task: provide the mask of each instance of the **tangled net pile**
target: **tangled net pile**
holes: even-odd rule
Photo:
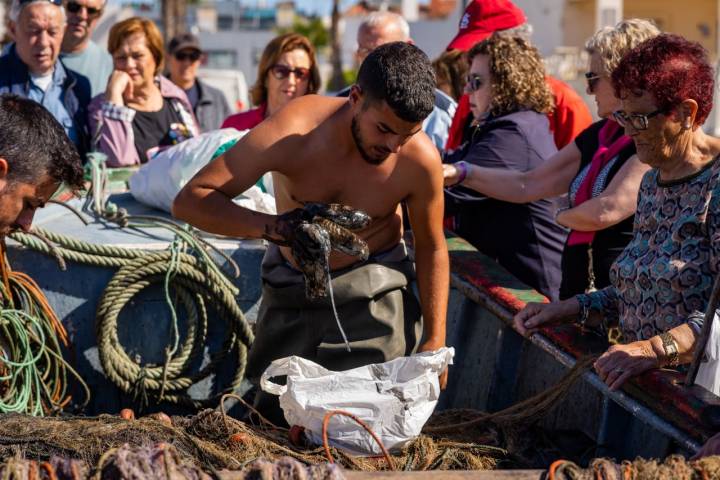
[[[594,459],[586,470],[567,460],[559,460],[553,463],[548,472],[547,480],[594,480],[599,478],[609,480],[703,480],[720,479],[720,456],[707,457],[693,461],[689,461],[678,455],[673,455],[662,461],[637,458],[633,462],[625,461],[618,465],[608,459]]]
[[[237,470],[259,458],[274,460],[284,457],[290,457],[305,465],[322,464],[327,462],[323,448],[298,448],[289,443],[287,430],[257,427],[226,417],[214,410],[205,410],[192,417],[172,417],[172,425],[150,416],[130,421],[111,415],[96,417],[36,418],[13,414],[0,416],[0,458],[21,456],[26,459],[46,461],[54,456],[76,459],[88,470],[94,470],[107,452],[125,445],[142,446],[168,444],[173,446],[182,462],[207,472],[226,469]],[[491,469],[506,452],[501,448],[421,436],[393,458],[395,465],[406,470],[451,469]],[[330,449],[337,465],[354,470],[374,471],[388,469],[384,459],[354,457],[336,449]]]
[[[105,479],[182,480],[210,480],[214,478],[226,478],[234,480],[341,480],[345,478],[340,468],[335,465],[325,464],[306,466],[289,457],[282,458],[273,462],[261,459],[253,461],[238,471],[212,472],[212,476],[197,467],[182,460],[173,446],[163,443],[152,446],[134,447],[126,444],[121,447],[108,451],[92,469],[80,461],[56,456],[47,461],[28,460],[17,457],[10,458],[0,464],[0,477],[15,480],[83,480],[89,478],[96,480]]]
[[[103,459],[110,452],[127,444],[135,448],[171,444],[179,462],[205,472],[220,470],[239,470],[259,459],[274,461],[288,456],[303,465],[321,465],[329,460],[323,447],[299,447],[291,443],[289,430],[270,425],[261,419],[256,426],[227,417],[222,411],[205,410],[193,417],[174,417],[169,421],[154,416],[131,420],[109,415],[94,417],[35,418],[13,414],[0,416],[0,458],[24,458],[30,460],[47,461],[54,456],[75,459],[88,471],[102,471]],[[574,381],[588,369],[591,359],[581,361],[554,387],[503,411],[489,414],[467,410],[443,412],[431,418],[425,433],[392,456],[392,464],[398,469],[409,471],[462,469],[466,470],[493,469],[508,456],[508,451],[499,446],[504,440],[499,432],[503,429],[527,427],[560,401]],[[348,469],[368,471],[387,470],[389,466],[385,459],[356,457],[330,447],[330,455],[338,465]]]

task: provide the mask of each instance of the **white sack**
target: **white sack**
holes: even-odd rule
[[[445,347],[433,352],[425,352],[379,364],[373,364],[341,372],[330,371],[311,361],[295,356],[288,357],[274,361],[261,376],[261,388],[266,392],[280,396],[280,405],[289,424],[305,427],[305,435],[315,444],[322,444],[322,423],[326,413],[333,410],[343,410],[355,415],[365,422],[379,437],[387,449],[396,450],[419,435],[422,428],[433,412],[440,394],[438,375],[453,361],[454,349]],[[381,455],[381,450],[368,433],[350,418],[336,414],[329,422],[328,435],[331,445],[347,450],[356,455]],[[287,386],[282,386],[271,382],[270,377],[287,375]]]
[[[142,203],[170,213],[172,203],[179,192],[200,169],[209,163],[216,151],[223,145],[229,141],[242,138],[249,130],[239,131],[229,128],[205,133],[158,152],[129,179],[130,190],[135,199]],[[263,192],[258,186],[253,186],[235,201],[248,208],[267,213],[275,213],[275,203],[273,197]]]

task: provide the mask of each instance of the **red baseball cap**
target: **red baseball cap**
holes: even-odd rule
[[[460,21],[458,33],[448,46],[447,50],[459,49],[467,52],[477,43],[492,35],[495,31],[513,28],[523,24],[527,21],[526,17],[523,11],[509,0],[473,0],[468,4]]]

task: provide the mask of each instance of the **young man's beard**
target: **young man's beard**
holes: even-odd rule
[[[373,165],[379,165],[383,163],[386,159],[387,155],[381,158],[377,158],[370,155],[370,154],[367,150],[361,135],[358,123],[356,116],[353,116],[351,123],[351,128],[352,136],[358,151],[365,161]]]

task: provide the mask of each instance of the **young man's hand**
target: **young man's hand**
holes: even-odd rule
[[[422,344],[418,348],[418,353],[428,351],[433,351],[437,350],[446,346],[444,340],[442,341],[432,339],[428,339]],[[448,369],[446,368],[439,376],[439,381],[441,390],[445,389],[447,385],[448,375]]]

